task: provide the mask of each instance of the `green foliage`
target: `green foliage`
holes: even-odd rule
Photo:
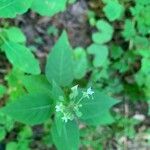
[[[1,113],[0,114],[0,119],[1,121],[0,126],[1,124],[0,129],[0,142],[2,142],[6,137],[8,132],[9,132],[13,129],[14,123],[14,122],[10,117],[6,116]]]
[[[0,85],[0,98],[4,95],[6,91],[6,87],[2,85]]]
[[[64,11],[66,7],[66,4],[67,0],[59,0],[55,1],[51,0],[33,0],[33,3],[31,7],[32,10],[40,14],[40,15],[47,16],[52,16],[61,11]]]
[[[12,28],[4,29],[4,33],[5,33],[8,40],[16,43],[25,43],[26,41],[26,37],[25,36],[19,28],[15,27],[10,27]]]
[[[29,9],[31,5],[33,0],[26,0],[22,1],[18,0],[0,0],[0,5],[1,3],[0,8],[0,17],[3,18],[1,17],[6,18],[12,18],[17,16],[15,15],[21,14],[25,12]]]
[[[20,37],[14,42],[10,41],[14,35],[14,32],[8,36],[2,33],[2,41],[3,39],[2,49],[6,54],[7,57],[13,65],[14,68],[6,78],[7,83],[8,82],[10,97],[10,102],[0,110],[4,115],[8,115],[16,121],[31,125],[34,125],[43,123],[50,118],[53,113],[54,115],[54,122],[52,125],[52,138],[54,143],[59,150],[73,149],[77,150],[79,146],[79,130],[78,125],[76,121],[77,119],[81,122],[85,122],[91,125],[102,125],[110,123],[113,121],[113,118],[109,111],[111,107],[117,103],[116,100],[110,98],[101,93],[97,94],[90,87],[86,90],[87,89],[81,89],[83,90],[81,94],[79,94],[78,85],[74,86],[68,92],[68,90],[75,80],[75,79],[82,80],[87,72],[89,63],[87,57],[85,50],[81,48],[77,48],[73,51],[70,45],[68,40],[67,33],[64,31],[50,52],[48,57],[45,71],[47,75],[40,75],[38,63],[31,52],[23,45],[18,43],[26,42]],[[16,149],[28,149],[28,143],[23,141],[20,143],[12,142],[6,146],[8,150],[11,147],[16,147]],[[108,51],[107,47],[102,45],[98,45],[102,53],[101,54],[105,56],[101,61],[100,64],[102,66],[107,59],[108,55]],[[1,129],[4,131],[1,137],[5,138],[5,130]],[[88,52],[95,55],[97,49],[95,49],[95,53],[92,53],[90,49]],[[22,132],[21,135],[26,137],[26,133]],[[18,29],[18,31],[20,35],[23,35]],[[92,119],[91,115],[94,116]],[[26,62],[23,60],[28,60]],[[102,116],[105,115],[105,118]],[[92,112],[90,108],[93,110]]]
[[[67,35],[65,31],[64,31],[53,48],[51,53],[49,54],[46,67],[46,75],[47,79],[51,82],[54,80],[55,82],[61,86],[66,86],[70,84],[73,80],[74,77],[73,72],[73,54],[72,49],[68,41]]]
[[[88,66],[87,54],[86,54],[85,50],[79,47],[80,48],[76,48],[74,51],[74,75],[75,79],[80,79],[84,77],[86,75]]]
[[[110,1],[110,3],[109,1],[103,9],[104,12],[107,18],[111,21],[113,21],[121,19],[122,15],[123,17],[124,8],[121,4],[120,5],[118,1]]]
[[[113,33],[113,29],[111,25],[107,22],[103,20],[99,20],[98,22],[97,20],[96,26],[99,31],[93,34],[92,37],[93,41],[98,44],[103,44],[109,42],[112,38]]]
[[[50,51],[48,55],[45,69],[45,73],[41,71],[39,63],[29,48],[26,47],[26,42],[30,43],[22,31],[18,27],[11,26],[4,21],[0,30],[0,55],[6,54],[7,59],[13,65],[3,69],[3,62],[0,71],[0,77],[6,76],[0,82],[0,104],[2,108],[0,110],[0,141],[5,142],[6,135],[8,136],[15,126],[15,132],[17,127],[18,134],[14,136],[17,138],[9,140],[6,146],[6,150],[30,150],[30,141],[35,140],[30,126],[40,124],[44,126],[42,134],[42,141],[50,149],[54,143],[58,150],[78,150],[78,148],[99,150],[100,149],[114,149],[110,146],[111,140],[116,141],[116,149],[121,149],[124,142],[122,139],[133,140],[137,135],[138,126],[141,126],[143,119],[140,124],[134,119],[135,111],[134,105],[139,104],[138,100],[142,101],[146,100],[146,107],[149,107],[150,89],[150,79],[149,75],[150,69],[150,46],[149,42],[150,26],[150,2],[147,0],[136,0],[132,2],[128,0],[103,0],[101,1],[93,1],[88,4],[95,9],[88,10],[88,17],[91,28],[91,43],[84,48],[80,47],[73,49],[70,45],[66,31],[63,31],[54,46]],[[22,2],[18,0],[0,0],[0,18],[13,18],[30,10],[39,14],[39,15],[51,17],[60,12],[66,9],[67,4],[75,2],[75,0],[59,0],[56,2],[52,0],[25,0]],[[129,108],[124,112],[124,108],[118,104],[115,109],[111,109],[119,102],[107,95],[121,98],[125,104],[125,108],[131,104],[132,110]],[[57,38],[60,32],[59,29],[52,25],[45,31],[49,34]],[[42,36],[36,38],[37,44],[43,44]],[[29,125],[14,124],[14,120]],[[122,111],[126,116],[118,116]],[[82,89],[77,89],[79,85]],[[137,114],[141,110],[136,110]],[[144,114],[148,115],[144,109]]]
[[[48,95],[40,94],[40,93],[38,94],[27,95],[22,97],[21,97],[16,101],[9,104],[3,108],[2,107],[1,112],[6,114],[12,117],[13,118],[15,118],[15,120],[20,121],[27,124],[33,125],[42,123],[49,118],[50,115],[52,110],[51,105],[50,97]]]
[[[1,29],[0,32],[0,50],[5,52],[6,55],[9,60],[13,66],[21,71],[22,71],[29,74],[33,74],[36,75],[41,73],[40,68],[38,60],[37,60],[29,49],[24,45],[22,45],[26,42],[26,38],[25,36],[19,28],[15,27],[10,27],[12,28],[5,29]]]
[[[15,99],[25,94],[24,88],[22,86],[21,79],[20,79],[23,75],[23,73],[16,69],[12,69],[6,77],[5,75],[5,81],[6,79],[8,86],[8,90],[7,88],[8,92],[9,96],[10,94],[9,99],[10,101],[14,101]]]
[[[24,75],[21,79],[23,85],[29,93],[38,92],[42,91],[45,92],[47,91],[48,93],[51,88],[51,86],[44,75]]]
[[[57,122],[54,123],[52,129],[52,134],[53,140],[58,150],[78,150],[79,148],[79,130],[77,125],[75,121],[69,121],[69,122],[64,124],[61,120],[62,126],[63,127],[58,129],[61,131],[58,131],[57,124],[56,124]]]
[[[0,5],[1,3],[0,10],[0,17],[3,18],[12,18],[16,17],[16,16],[24,13],[29,9],[31,9],[36,12],[40,14],[41,15],[48,16],[52,16],[59,12],[64,11],[66,7],[67,0],[60,0],[56,2],[52,0],[26,0],[22,1],[18,0],[0,0]]]
[[[114,121],[111,115],[110,114],[109,110],[113,105],[117,103],[117,101],[116,100],[106,96],[105,94],[100,92],[96,91],[93,99],[89,101],[88,99],[84,100],[82,103],[83,107],[81,109],[82,114],[81,119],[85,122],[90,125],[102,125],[112,123]],[[99,111],[100,109],[100,113]],[[103,117],[104,116],[106,117]]]
[[[21,150],[19,149],[24,150],[30,150],[30,145],[31,139],[33,135],[33,133],[31,127],[27,126],[23,126],[17,136],[17,140],[13,141],[9,141],[6,146],[6,150],[12,150],[10,149]]]
[[[94,55],[94,58],[93,63],[94,67],[99,67],[104,66],[104,65],[106,62],[108,58],[108,50],[107,46],[103,45],[93,44],[89,46],[88,49],[88,53]]]
[[[4,127],[0,127],[0,141],[1,141],[5,138],[6,134],[5,128]]]
[[[126,40],[130,40],[134,38],[136,34],[136,32],[134,26],[134,22],[131,20],[127,19],[126,21],[125,19],[124,32],[123,30],[123,35]]]
[[[145,1],[141,2],[137,0],[136,2],[136,6],[131,8],[131,12],[134,17],[135,15],[135,19],[137,22],[138,31],[142,34],[145,35],[149,33],[150,21],[149,22],[150,13],[149,8],[150,10],[150,5],[149,1]]]
[[[29,49],[22,45],[12,42],[6,42],[1,46],[2,50],[4,50],[7,56],[7,57],[14,66],[15,67],[26,73],[32,74],[36,74],[35,75],[40,73],[40,69],[38,61],[36,60],[34,56]]]

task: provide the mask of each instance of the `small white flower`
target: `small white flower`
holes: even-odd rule
[[[85,97],[89,99],[91,95],[92,99],[93,99],[93,96],[94,92],[91,87],[89,88],[88,88],[86,92],[81,92],[83,93],[83,97]]]
[[[55,106],[56,112],[62,112],[63,110],[63,104],[61,103]]]
[[[90,98],[88,94],[86,93],[88,92],[81,92],[83,93],[83,97],[86,98],[90,99],[88,98]]]
[[[68,122],[68,118],[66,114],[64,114],[64,117],[63,115],[62,119],[66,124]]]
[[[94,92],[91,87],[87,89],[87,94],[91,96],[95,93]]]

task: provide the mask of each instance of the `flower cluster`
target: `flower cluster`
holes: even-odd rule
[[[81,114],[80,109],[82,106],[81,101],[86,98],[89,99],[93,99],[93,96],[94,92],[91,87],[86,90],[87,91],[82,91],[82,94],[79,98],[78,85],[77,85],[71,88],[71,92],[69,96],[70,99],[69,104],[65,104],[65,101],[63,97],[60,97],[59,100],[60,101],[55,107],[56,112],[57,112],[61,113],[62,117],[62,119],[65,123],[69,120],[73,120],[76,116],[79,117],[81,117],[82,113]]]

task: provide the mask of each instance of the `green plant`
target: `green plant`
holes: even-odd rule
[[[40,14],[40,15],[51,16],[59,12],[64,10],[66,6],[66,4],[68,0],[60,0],[56,2],[52,0],[27,0],[23,1],[15,0],[0,0],[0,5],[1,3],[0,10],[0,17],[7,18],[12,18],[16,17],[16,16],[24,13],[28,10],[30,9]]]
[[[32,74],[38,74],[40,73],[40,69],[38,61],[36,60],[34,56],[28,48],[24,45],[26,40],[25,36],[24,35],[19,28],[13,27],[11,27],[7,29],[4,28],[0,29],[0,47],[1,51],[5,53],[10,62],[14,65],[14,67],[18,68],[24,72]]]
[[[66,32],[64,31],[53,48],[48,57],[45,72],[46,76],[42,75],[35,75],[36,73],[34,66],[32,68],[33,70],[29,72],[28,67],[25,67],[25,71],[21,69],[24,67],[16,66],[22,72],[23,71],[34,75],[26,75],[21,73],[18,77],[21,82],[20,84],[27,90],[27,94],[23,94],[23,96],[18,96],[11,102],[1,109],[1,112],[10,116],[16,120],[30,125],[34,125],[43,123],[47,120],[53,115],[55,115],[54,121],[52,124],[52,129],[51,129],[53,141],[58,149],[63,150],[78,149],[79,145],[79,131],[78,124],[77,120],[84,123],[91,125],[100,125],[107,124],[113,122],[113,117],[110,115],[109,110],[111,107],[117,103],[117,101],[94,89],[94,92],[91,88],[85,89],[78,89],[78,86],[72,87],[74,78],[75,80],[76,70],[74,73],[75,68],[83,61],[75,61],[82,53],[82,49],[76,49],[74,54],[68,40]],[[29,66],[25,64],[26,63],[34,61],[34,57],[28,57],[29,62],[24,62],[25,66]],[[2,46],[6,51],[11,49],[9,47]],[[85,74],[82,73],[81,75],[76,78],[81,79]],[[86,69],[82,68],[78,69],[79,73]],[[15,66],[17,60],[13,60],[13,65]],[[86,54],[83,54],[82,58],[86,57]],[[14,56],[13,59],[17,59]],[[76,63],[76,66],[73,64]],[[10,44],[12,49],[12,45]]]
[[[135,110],[134,105],[138,105],[146,103],[145,107],[149,107],[150,87],[149,66],[150,68],[150,56],[149,52],[150,48],[149,40],[150,28],[150,4],[149,0],[136,0],[132,1],[128,0],[106,0],[98,1],[90,0],[88,5],[95,8],[87,11],[88,18],[92,29],[90,31],[91,35],[91,43],[84,48],[80,46],[73,49],[70,45],[66,31],[63,31],[57,42],[50,51],[47,58],[45,69],[40,67],[40,62],[26,45],[27,39],[23,32],[18,27],[10,26],[4,19],[4,23],[0,29],[0,55],[5,54],[12,66],[8,70],[8,74],[4,74],[5,78],[1,81],[0,90],[0,103],[2,107],[0,110],[0,141],[6,141],[7,134],[12,132],[16,125],[17,121],[28,125],[22,125],[18,123],[19,130],[15,138],[6,143],[6,150],[27,150],[31,148],[31,143],[34,142],[32,130],[32,126],[39,125],[43,130],[43,135],[40,141],[50,149],[54,143],[58,150],[77,150],[81,147],[88,149],[102,150],[115,148],[113,144],[114,140],[116,149],[124,149],[125,143],[133,141],[138,135],[138,129],[145,122],[138,122],[134,119],[134,115],[142,112],[144,117],[150,113],[144,108],[144,113],[139,110]],[[22,1],[16,0],[0,0],[0,18],[14,18],[30,10],[44,16],[52,17],[56,14],[65,10],[67,5],[75,2],[77,0],[26,0]],[[48,35],[52,35],[56,38],[60,35],[59,27],[52,25],[46,31]],[[117,105],[114,109],[110,109],[119,102],[109,96],[119,97],[122,101],[123,105]],[[42,36],[38,36],[35,42],[42,45],[44,40]],[[115,110],[115,113],[111,114],[110,110]]]

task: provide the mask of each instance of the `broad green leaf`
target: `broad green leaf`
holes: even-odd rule
[[[96,26],[99,31],[99,32],[94,33],[92,36],[93,41],[98,44],[103,44],[109,42],[112,38],[113,34],[114,30],[113,32],[113,27],[107,22],[103,20],[99,20],[99,22],[98,20]]]
[[[42,92],[40,91],[45,92],[47,93],[50,92],[51,88],[51,86],[48,81],[44,75],[25,75],[21,78],[23,79],[21,80],[23,85],[24,85],[28,92],[32,93],[35,92]]]
[[[33,0],[0,0],[0,17],[3,18],[12,18],[17,16],[15,15],[19,15],[24,13],[28,10],[31,5]]]
[[[31,8],[32,10],[40,14],[40,15],[47,16],[52,16],[59,12],[64,11],[66,7],[67,0],[56,0],[58,1],[52,0],[34,0]]]
[[[81,48],[76,48],[74,51],[74,75],[76,79],[80,79],[85,76],[85,75],[87,71],[88,66],[88,62],[85,50]]]
[[[121,19],[122,15],[123,17],[124,8],[121,4],[120,5],[118,1],[110,1],[110,3],[109,1],[103,9],[104,12],[107,18],[111,21],[113,21]]]
[[[64,31],[53,48],[49,55],[47,60],[46,71],[46,76],[49,81],[50,82],[55,81],[58,85],[62,86],[66,86],[70,84],[73,80],[74,75],[73,70],[73,54],[72,49],[70,45],[67,37],[67,33],[65,32]]]
[[[50,117],[51,113],[51,100],[49,96],[45,94],[35,93],[36,94],[26,95],[21,97],[14,102],[11,103],[2,108],[0,111],[5,114],[11,117],[17,121],[27,124],[32,125],[40,124],[47,120]]]
[[[119,103],[116,100],[112,98],[107,96],[103,93],[96,91],[95,90],[94,97],[93,99],[86,99],[82,101],[82,105],[83,105],[81,109],[82,114],[81,119],[82,120],[88,124],[91,125],[102,125],[112,123],[114,120],[110,113],[110,108],[117,103]]]
[[[57,150],[78,150],[79,148],[79,130],[77,125],[75,121],[70,121],[66,123],[62,122],[63,123],[62,126],[61,130],[63,131],[59,132],[58,131],[56,126],[56,122],[53,124],[52,129],[52,135],[53,141],[57,148]]]
[[[88,53],[94,55],[94,59],[93,63],[95,67],[102,67],[108,58],[108,50],[107,46],[103,45],[93,44],[89,46],[87,50],[88,50]]]
[[[12,27],[8,29],[5,29],[4,32],[6,33],[8,40],[16,43],[25,43],[26,42],[26,38],[22,31],[18,28],[16,27]]]
[[[40,73],[40,68],[38,60],[36,60],[34,56],[29,49],[22,45],[12,42],[5,42],[2,46],[2,48],[5,52],[7,57],[9,60],[13,65],[15,67],[26,73],[33,74],[35,75]]]

